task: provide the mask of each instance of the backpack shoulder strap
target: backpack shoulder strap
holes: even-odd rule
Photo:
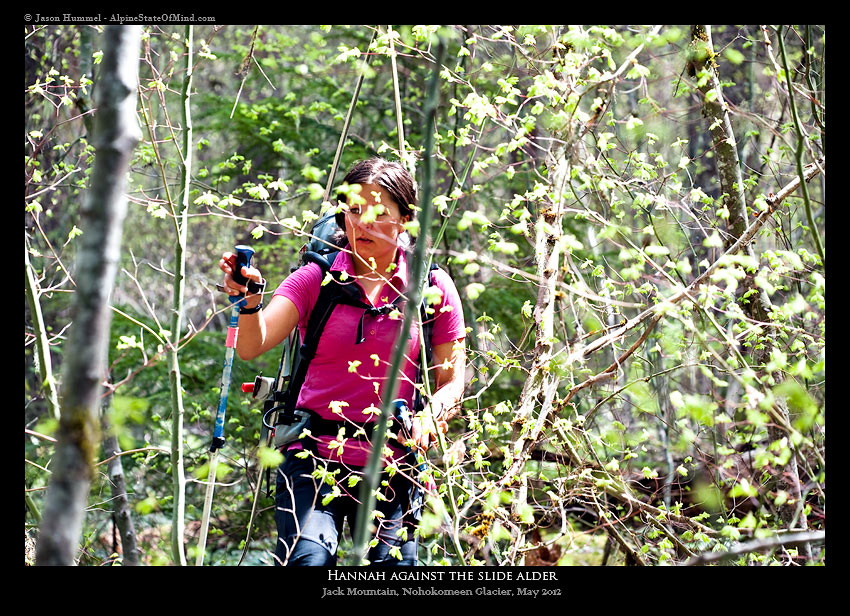
[[[321,336],[323,330],[335,308],[341,304],[349,305],[364,309],[364,316],[367,310],[375,310],[360,299],[359,294],[352,285],[341,282],[337,273],[331,272],[333,280],[321,286],[318,297],[310,315],[304,337],[297,349],[292,375],[290,379],[285,400],[287,409],[294,409],[298,395],[303,384],[311,361],[315,356]],[[317,263],[325,274],[329,271],[330,263],[320,254],[315,258],[308,256],[316,253],[305,253],[305,260]],[[358,330],[358,341],[362,340],[362,317]]]
[[[321,333],[333,310],[339,301],[342,292],[341,285],[331,282],[321,287],[315,304],[309,318],[303,341],[299,339],[297,331],[295,340],[296,350],[290,379],[287,388],[285,398],[285,405],[287,409],[294,409],[310,363],[315,354]],[[323,277],[329,270],[332,259],[328,259],[324,256],[317,253],[307,252],[304,256],[305,262],[314,262],[321,268]]]
[[[327,273],[334,262],[339,251],[336,250],[321,253],[316,251],[307,251],[303,253],[302,260],[305,264],[312,262],[320,266],[323,274]]]

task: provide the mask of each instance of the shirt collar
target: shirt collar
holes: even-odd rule
[[[404,250],[399,249],[397,252],[396,267],[388,279],[390,284],[397,289],[402,292],[406,289],[408,282],[408,266],[407,255]],[[353,261],[353,253],[349,250],[340,250],[333,264],[330,269],[333,271],[339,271],[344,272],[353,278],[356,274],[355,273]]]

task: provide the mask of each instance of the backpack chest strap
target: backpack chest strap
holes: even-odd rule
[[[381,315],[387,315],[397,310],[396,303],[390,303],[378,307],[366,306],[358,322],[355,344],[361,344],[366,340],[363,332],[364,319],[368,316],[375,317]],[[400,297],[395,301],[400,301]]]

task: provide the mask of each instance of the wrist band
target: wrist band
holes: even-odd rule
[[[252,308],[244,308],[240,310],[240,315],[245,314],[253,314],[258,312],[262,309],[263,305],[263,302],[260,302],[258,305]]]
[[[250,279],[247,285],[248,291],[250,294],[254,294],[263,293],[265,289],[266,284],[266,280],[262,279],[260,283],[257,283]]]

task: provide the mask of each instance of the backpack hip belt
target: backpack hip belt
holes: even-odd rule
[[[291,411],[278,407],[268,412],[277,411],[278,413],[273,429],[275,437],[274,442],[275,448],[279,448],[301,438],[303,431],[307,429],[312,437],[328,436],[337,437],[342,429],[347,439],[368,443],[371,439],[376,421],[359,423],[348,420],[336,420],[324,418],[313,410],[297,408]],[[391,435],[390,442],[404,447],[404,443],[399,440],[403,435]],[[397,418],[393,415],[390,422],[397,422]]]

